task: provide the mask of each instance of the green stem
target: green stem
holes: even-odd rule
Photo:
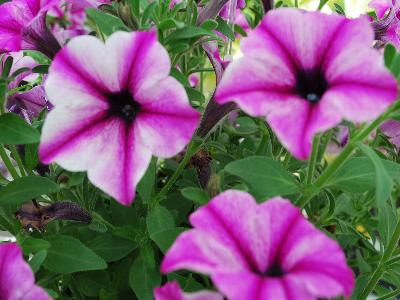
[[[376,119],[368,126],[361,129],[358,134],[355,135],[353,139],[351,139],[347,145],[343,150],[337,157],[325,170],[317,179],[314,183],[312,190],[308,189],[309,193],[305,193],[296,201],[296,205],[300,207],[304,207],[320,190],[325,184],[336,172],[350,156],[353,152],[357,146],[357,142],[361,142],[369,136],[373,130],[374,130],[384,121],[385,121],[395,108],[397,108],[396,104],[389,108],[386,112]]]
[[[186,166],[189,162],[192,157],[197,151],[200,146],[195,144],[195,139],[192,139],[187,148],[185,155],[177,168],[166,184],[163,187],[160,191],[153,199],[152,204],[158,204],[164,197],[173,186],[176,181],[184,170]]]
[[[261,120],[260,123],[260,130],[262,134],[261,140],[259,145],[256,151],[256,155],[260,155],[264,152],[268,142],[269,138],[269,132],[266,125],[264,120]]]
[[[317,164],[318,152],[321,135],[319,134],[317,134],[314,138],[312,146],[312,153],[308,163],[307,173],[306,184],[309,185],[311,184],[314,176],[315,169]]]
[[[0,156],[4,163],[6,167],[10,173],[14,180],[20,177],[17,172],[10,159],[7,154],[5,149],[3,145],[0,145]]]
[[[380,278],[382,277],[386,270],[385,266],[387,262],[392,256],[399,242],[400,238],[400,219],[397,223],[395,230],[386,249],[385,249],[381,259],[378,264],[368,281],[365,288],[359,297],[360,300],[365,300],[370,294],[374,289]]]
[[[294,5],[297,9],[298,7],[298,0],[294,0]]]
[[[319,5],[317,9],[320,10],[323,8],[328,1],[329,0],[320,0]]]
[[[385,295],[381,297],[377,298],[377,300],[395,299],[396,299],[395,297],[399,295],[400,295],[400,289],[398,289]]]
[[[26,176],[27,173],[26,172],[24,168],[24,166],[21,158],[15,146],[16,145],[10,145],[10,150],[12,154],[13,157],[17,163],[21,176]]]

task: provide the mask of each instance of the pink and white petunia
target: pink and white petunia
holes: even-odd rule
[[[46,14],[48,10],[59,2],[59,0],[13,0],[0,5],[0,52],[9,52],[23,50],[37,50],[52,58],[59,49],[59,45],[46,26]]]
[[[369,7],[374,9],[376,13],[377,17],[381,19],[385,17],[386,13],[394,6],[394,3],[398,0],[371,0],[368,5]]]
[[[285,147],[298,159],[307,159],[310,155],[313,136],[337,125],[344,119],[356,122],[370,121],[385,111],[389,105],[395,101],[397,94],[397,82],[384,66],[382,58],[376,50],[371,48],[374,36],[372,29],[366,17],[352,20],[336,15],[328,15],[318,12],[309,12],[288,8],[282,8],[269,12],[258,27],[249,34],[241,43],[241,50],[244,56],[230,64],[227,68],[216,92],[216,101],[222,104],[233,101],[248,114],[254,116],[265,116],[267,121]]]
[[[0,299],[5,300],[49,300],[51,299],[44,289],[36,285],[34,281],[34,275],[29,265],[24,261],[21,249],[14,243],[4,243],[0,245]]]
[[[155,300],[223,300],[223,296],[217,292],[207,291],[206,290],[193,293],[184,293],[181,289],[177,281],[173,281],[164,285],[163,287],[156,288],[154,291]]]
[[[105,44],[95,37],[89,36],[82,36],[72,39],[56,56],[50,68],[48,78],[45,83],[45,90],[50,102],[55,106],[48,115],[44,123],[39,151],[41,161],[48,164],[54,162],[71,171],[88,171],[88,176],[92,183],[125,205],[129,205],[134,199],[136,186],[144,174],[153,155],[163,158],[171,157],[182,151],[191,138],[198,124],[200,116],[190,105],[185,91],[178,81],[169,75],[171,64],[167,51],[157,40],[156,32],[118,32],[111,35]]]
[[[190,216],[190,222],[194,228],[181,234],[167,252],[161,265],[162,273],[185,269],[209,275],[217,289],[230,300],[250,299],[255,300],[310,300],[320,298],[333,298],[341,295],[350,296],[354,285],[354,276],[352,271],[347,265],[344,254],[338,243],[324,234],[304,218],[300,210],[294,206],[287,200],[277,197],[260,204],[256,203],[255,199],[247,193],[239,191],[229,190],[215,197],[206,205],[200,208]]]

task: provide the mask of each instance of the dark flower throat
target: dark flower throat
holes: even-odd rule
[[[323,95],[326,91],[328,87],[328,83],[322,71],[318,68],[314,69],[298,71],[296,79],[296,92],[304,99],[312,103],[316,103],[320,101]]]
[[[269,267],[265,272],[261,272],[257,270],[254,270],[256,274],[260,275],[262,277],[267,277],[278,278],[284,276],[285,274],[284,270],[280,267],[278,263],[275,263]]]
[[[112,116],[117,116],[123,119],[127,123],[132,123],[141,109],[140,105],[133,97],[130,92],[126,90],[121,91],[116,93],[108,94],[107,98],[109,106],[108,113]]]

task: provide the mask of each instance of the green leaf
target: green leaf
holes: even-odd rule
[[[188,188],[184,188],[181,190],[181,194],[186,198],[192,201],[201,205],[207,204],[210,198],[207,192],[202,189],[195,187],[186,187]]]
[[[97,25],[100,31],[107,36],[109,36],[113,33],[119,30],[130,31],[122,21],[121,19],[110,14],[105,13],[99,10],[92,8],[88,8],[86,11],[89,18],[91,18]]]
[[[51,245],[48,250],[48,254],[44,264],[47,269],[53,272],[61,274],[68,274],[83,271],[107,269],[107,265],[105,261],[78,240],[69,236],[59,235],[47,239]]]
[[[382,206],[385,202],[390,196],[392,190],[393,184],[392,178],[390,177],[381,160],[374,150],[367,146],[361,143],[358,143],[358,147],[367,155],[372,162],[375,168],[376,174],[376,198],[378,206]]]
[[[8,56],[5,61],[2,68],[2,76],[3,78],[7,78],[9,76],[10,72],[13,62],[13,58],[12,56]]]
[[[0,206],[13,204],[14,205],[19,205],[33,198],[35,198],[45,194],[55,193],[59,191],[59,186],[47,178],[43,177],[35,176],[25,176],[27,177],[18,178],[11,182],[4,188],[0,192]]]
[[[22,241],[21,246],[23,248],[23,252],[27,255],[31,254],[29,253],[34,253],[38,252],[42,250],[46,250],[50,247],[50,243],[48,241],[41,239],[35,238],[28,236],[27,238]]]
[[[164,207],[160,205],[158,205],[149,212],[146,219],[147,229],[150,235],[151,235],[158,232],[173,228],[175,227],[175,223],[172,214]]]
[[[386,203],[384,203],[380,208],[378,212],[378,229],[384,246],[387,246],[394,231],[397,223],[397,216],[395,212],[395,211],[390,204]]]
[[[107,271],[92,271],[88,272],[84,272],[74,275],[75,281],[80,290],[85,296],[92,297],[98,297],[102,289],[106,289],[110,288],[111,284],[110,276]]]
[[[207,20],[201,24],[201,27],[207,30],[211,31],[217,28],[219,23],[214,20],[208,19],[210,20]]]
[[[390,68],[392,64],[394,58],[396,54],[396,48],[391,44],[387,44],[384,51],[384,58],[385,66],[388,68]]]
[[[137,247],[137,244],[133,241],[122,238],[109,233],[101,234],[95,238],[87,242],[87,246],[107,262],[111,262],[119,260],[125,257]]]
[[[8,113],[0,115],[0,143],[13,145],[38,143],[40,139],[40,135],[38,131],[30,125],[17,115],[12,113]]]
[[[233,41],[235,40],[235,36],[234,32],[230,26],[226,21],[219,17],[217,19],[218,25],[216,29],[216,30],[226,36]]]
[[[196,38],[206,36],[214,37],[214,38],[218,39],[218,38],[213,32],[208,30],[201,27],[190,26],[186,26],[186,27],[179,29],[178,29],[168,36],[166,40],[167,43],[181,39],[185,39]]]
[[[299,192],[299,187],[293,175],[286,170],[280,163],[267,157],[259,156],[255,156],[231,162],[225,167],[225,171],[238,177],[248,184],[251,189],[251,191],[256,198],[261,201],[279,195],[281,196],[295,194]]]
[[[47,252],[46,250],[42,250],[38,252],[37,252],[28,262],[34,273],[35,273],[39,270],[47,256]]]
[[[156,164],[157,160],[153,158],[145,174],[140,181],[137,187],[137,191],[141,196],[144,201],[148,203],[151,199],[154,185],[155,181],[156,169]]]
[[[205,102],[205,98],[203,94],[197,90],[193,88],[189,87],[185,87],[186,92],[191,102],[196,101],[201,102],[199,103],[203,103]]]
[[[25,145],[24,158],[24,162],[26,167],[30,170],[32,170],[38,165],[39,161],[38,152],[38,148],[39,144],[37,143],[33,144],[29,144]]]
[[[184,23],[171,18],[170,18],[162,21],[158,26],[159,29],[161,30],[165,30],[175,28],[183,28],[185,24]]]
[[[50,65],[39,65],[35,67],[32,70],[33,73],[46,74],[48,73]]]
[[[156,2],[152,2],[146,7],[142,15],[141,22],[142,25],[146,25],[145,24],[149,18],[151,18],[152,15],[154,11],[157,6],[157,4]]]
[[[179,227],[175,228],[169,229],[166,230],[157,232],[151,235],[150,237],[157,245],[164,254],[167,250],[168,250],[179,235],[186,230],[188,229],[186,228]]]
[[[146,262],[146,258],[141,254],[136,258],[131,267],[129,273],[129,282],[130,286],[136,295],[139,300],[153,300],[153,289],[161,284],[161,276],[157,268],[151,266]]]
[[[363,193],[376,187],[376,173],[375,168],[371,160],[366,157],[354,157],[345,162],[331,178],[326,182],[325,187],[330,186],[334,186],[345,192],[356,193]],[[381,160],[382,164],[388,173],[392,178],[400,178],[400,165],[394,162],[386,160]]]

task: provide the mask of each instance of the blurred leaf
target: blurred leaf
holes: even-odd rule
[[[257,156],[253,156],[244,159],[231,162],[225,167],[225,171],[240,178],[249,185],[253,194],[258,200],[263,201],[275,196],[281,196],[295,194],[299,192],[299,187],[293,175],[286,170],[280,163],[267,157]]]
[[[202,189],[195,187],[186,187],[181,190],[181,194],[186,198],[192,201],[201,205],[206,204],[207,204],[210,198],[207,192]]]
[[[47,178],[38,176],[25,176],[27,177],[18,178],[11,182],[5,187],[0,191],[0,206],[13,204],[18,206],[23,203],[28,201],[31,199],[41,196],[41,195],[55,193],[59,191],[59,186]]]
[[[111,284],[110,276],[107,271],[91,271],[89,272],[82,272],[74,275],[75,281],[80,290],[85,296],[92,297],[98,297],[100,294],[100,290],[110,288]]]
[[[373,149],[361,143],[358,143],[358,147],[367,155],[372,162],[375,168],[376,176],[375,174],[376,182],[376,198],[378,206],[382,207],[386,201],[390,196],[392,190],[393,184],[392,178],[389,175],[385,167],[384,166],[382,161]]]
[[[99,10],[92,8],[88,8],[86,11],[89,18],[91,18],[97,25],[100,31],[107,36],[109,36],[113,33],[119,30],[130,31],[122,21],[121,19],[110,14],[105,13]]]
[[[379,209],[378,212],[378,228],[380,236],[382,240],[383,245],[386,246],[390,240],[397,224],[397,216],[394,209],[393,209],[391,205],[387,203],[383,203]]]
[[[177,227],[175,228],[169,229],[162,231],[157,232],[151,235],[151,239],[155,242],[162,252],[164,253],[168,250],[179,235],[186,230],[187,230],[187,228]]]
[[[368,190],[373,190],[376,186],[376,173],[375,168],[371,160],[365,157],[356,157],[350,159],[344,163],[332,177],[326,182],[325,186],[335,186],[344,191],[352,193],[362,193]],[[400,178],[400,165],[394,162],[386,160],[380,160],[389,175],[393,178]]]
[[[161,284],[161,276],[157,268],[151,266],[146,262],[146,258],[141,253],[135,260],[132,265],[129,274],[129,282],[132,289],[136,295],[139,300],[153,300],[153,289]]]
[[[12,56],[8,56],[3,64],[2,69],[2,74],[1,74],[3,78],[7,78],[9,76],[11,68],[12,68],[13,61],[13,57]]]
[[[211,31],[217,28],[218,24],[215,20],[214,20],[208,19],[210,20],[207,20],[201,24],[201,27],[207,30]]]
[[[140,181],[137,187],[137,191],[141,196],[143,200],[148,204],[151,199],[152,193],[155,181],[156,171],[156,164],[157,160],[153,158],[146,172]]]
[[[38,252],[42,250],[46,250],[50,247],[50,243],[47,241],[42,239],[34,238],[29,236],[26,238],[20,243],[23,250],[24,254],[29,255],[29,254]]]
[[[105,261],[82,243],[73,237],[62,235],[47,238],[51,245],[48,250],[48,254],[44,264],[47,269],[53,272],[61,274],[68,274],[83,271],[106,269],[107,265]]]
[[[161,30],[165,30],[175,28],[183,28],[185,24],[184,23],[171,18],[170,18],[162,21],[158,26],[159,29]]]
[[[387,44],[384,51],[384,56],[385,66],[390,69],[394,58],[396,54],[396,48],[391,44]]]
[[[95,238],[86,243],[88,247],[101,257],[107,262],[111,262],[119,260],[125,257],[137,247],[137,244],[133,241],[122,238],[109,233],[104,234],[100,234]]]
[[[174,228],[175,224],[173,217],[169,211],[164,207],[160,205],[158,205],[150,211],[146,219],[147,228],[150,235],[168,229]]]
[[[208,30],[201,27],[190,26],[186,26],[186,27],[179,29],[178,29],[169,35],[166,40],[167,43],[181,39],[185,39],[196,38],[204,36],[208,36],[218,38],[213,32]]]
[[[20,144],[27,144],[38,143],[40,139],[40,135],[38,131],[30,125],[17,115],[12,113],[8,113],[0,115],[0,143],[5,144],[15,145]]]
[[[33,255],[33,256],[28,262],[34,273],[35,273],[39,270],[47,256],[47,252],[46,250],[42,250]]]
[[[233,41],[235,40],[235,36],[233,31],[229,24],[223,19],[219,17],[217,18],[218,26],[215,30],[221,33]]]

